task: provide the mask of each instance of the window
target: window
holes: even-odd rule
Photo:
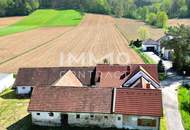
[[[51,117],[55,116],[54,115],[54,113],[50,112],[49,115]]]
[[[143,126],[156,127],[156,120],[154,119],[138,119],[138,126]]]
[[[76,119],[79,119],[80,117],[80,115],[78,113],[76,116]]]
[[[90,115],[90,118],[94,118],[94,115]]]
[[[118,117],[119,122],[121,119],[121,117]]]
[[[39,116],[40,114],[41,113],[37,113],[35,114]]]
[[[108,116],[104,116],[105,119],[108,119]]]

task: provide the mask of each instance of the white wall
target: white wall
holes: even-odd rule
[[[110,127],[122,128],[123,120],[123,116],[118,114],[99,114],[81,113],[67,113],[68,115],[68,124],[72,126],[78,126],[85,127],[92,126],[96,126],[104,128],[112,128]],[[61,126],[61,113],[55,112],[54,111],[54,116],[52,117],[49,116],[48,112],[31,112],[32,118],[32,122],[37,125],[46,126]],[[76,116],[78,114],[80,114],[80,118],[77,119]],[[91,119],[90,115],[94,115],[93,119],[92,117]],[[105,119],[105,117],[106,116],[109,118]],[[37,115],[37,113],[40,113],[40,115]],[[118,120],[118,117],[120,117],[120,120]]]
[[[68,124],[72,126],[86,127],[91,126],[97,126],[103,128],[120,128],[131,129],[150,130],[158,130],[159,128],[159,117],[140,116],[132,116],[116,114],[98,114],[82,113],[65,113],[68,114]],[[37,125],[44,126],[61,126],[61,113],[59,112],[54,112],[53,111],[54,115],[53,117],[49,116],[49,112],[31,112],[32,118],[32,122]],[[147,119],[154,119],[158,122],[157,123],[156,127],[146,127],[138,126],[138,119],[142,119],[140,118]],[[77,120],[76,116],[78,114],[81,116]],[[92,119],[90,115],[94,115],[94,117]],[[106,116],[109,118],[105,119],[105,117]],[[40,115],[37,115],[37,113],[40,113]],[[120,117],[120,120],[118,120],[118,117]]]
[[[53,117],[49,116],[49,112],[33,112],[31,113],[32,117],[32,122],[37,125],[46,126],[60,126],[61,122],[61,114],[57,112],[54,112],[54,116]],[[37,115],[37,113],[40,113],[40,115]]]
[[[30,93],[32,89],[32,87],[30,86],[17,86],[16,89],[16,93],[21,95],[24,94],[22,95],[26,94],[30,94]]]
[[[125,115],[124,117],[123,115],[123,128],[128,129],[126,128],[130,129],[134,129],[147,130],[159,130],[159,123],[160,125],[159,121],[159,117],[155,117],[143,116],[129,116]],[[142,119],[140,118],[147,119],[155,119],[157,121],[156,126],[157,127],[147,127],[143,126],[142,128],[142,126],[138,126],[138,119]]]
[[[76,113],[70,113],[68,119],[70,120],[68,120],[70,125],[79,126],[85,126],[83,127],[92,126],[98,126],[104,128],[112,128],[110,127],[122,128],[122,121],[123,123],[122,117],[123,119],[122,115],[116,114],[98,114],[82,113],[80,115],[80,119],[77,119],[76,117]],[[92,117],[91,119],[90,115],[94,115],[93,119]],[[109,117],[106,120],[105,116]],[[120,117],[120,120],[118,120],[118,117]]]
[[[6,89],[7,88],[11,87],[14,83],[15,79],[14,80],[13,74],[7,74],[6,76],[1,79],[0,80],[0,93]]]
[[[147,47],[154,47],[155,51],[160,52],[160,47],[157,45],[142,45],[142,49],[143,51],[147,51]]]

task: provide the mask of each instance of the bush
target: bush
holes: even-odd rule
[[[138,48],[142,46],[142,41],[138,39],[135,41],[132,40],[130,43],[130,46],[134,46]]]
[[[163,61],[161,59],[158,64],[158,72],[160,73],[164,73],[165,72],[165,68],[163,64]]]

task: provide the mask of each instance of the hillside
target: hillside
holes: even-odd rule
[[[16,23],[7,27],[0,29],[0,36],[11,34],[19,32],[21,32],[36,28],[42,27],[46,27],[63,26],[75,26],[79,24],[83,16],[82,16],[80,12],[73,10],[56,10],[48,9],[46,10],[38,10],[34,12],[20,21],[19,21]]]

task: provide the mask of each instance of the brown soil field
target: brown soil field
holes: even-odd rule
[[[149,31],[151,40],[152,39],[157,40],[163,36],[164,36],[164,31],[161,29],[148,25],[145,23],[141,21],[137,20],[122,18],[120,19],[116,19],[116,26],[125,34],[128,39],[128,41],[135,40],[138,38],[139,38],[138,33],[139,28],[142,27],[146,27]]]
[[[178,24],[180,24],[189,25],[190,27],[190,19],[170,19],[168,23],[169,23],[169,26],[178,26]]]
[[[89,66],[94,65],[97,63],[103,63],[103,57],[109,54],[113,54],[112,57],[114,57],[114,61],[110,60],[110,63],[124,64],[137,63],[143,63],[142,59],[130,48],[128,46],[128,42],[115,26],[115,19],[109,16],[91,14],[87,14],[84,19],[80,25],[68,31],[59,37],[51,41],[44,45],[34,49],[30,51],[1,64],[0,65],[0,71],[5,72],[15,72],[21,67],[37,67],[70,66]],[[68,61],[68,54],[75,56],[75,58],[83,60],[84,61],[73,62],[71,65]],[[40,37],[38,40],[36,37],[36,41],[40,41],[44,34],[39,33]],[[30,36],[24,41],[30,44]],[[23,48],[21,46],[16,46],[11,47],[16,49]],[[22,35],[30,32],[23,32]],[[22,40],[16,44],[21,44]],[[10,47],[8,51],[12,52]],[[90,61],[94,59],[97,61]],[[55,31],[56,35],[58,33]],[[32,34],[35,35],[36,33]]]
[[[43,45],[61,36],[66,32],[70,30],[72,28],[41,28],[43,29],[38,29],[21,33],[19,33],[2,37],[0,37],[0,64],[1,64],[6,61],[18,56],[22,54],[30,51],[35,48]]]
[[[10,17],[0,18],[0,28],[3,27],[10,25],[15,23],[25,17],[21,16],[17,16],[19,17]]]

